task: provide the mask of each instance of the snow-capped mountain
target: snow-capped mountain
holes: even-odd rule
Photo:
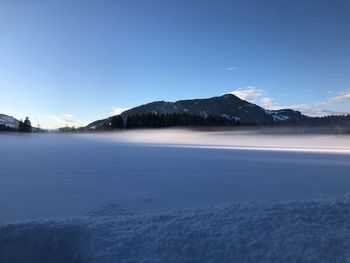
[[[8,127],[17,129],[19,124],[19,121],[15,118],[14,117],[3,114],[0,114],[0,125],[4,125]]]
[[[210,98],[202,99],[180,100],[175,102],[157,101],[135,107],[126,111],[121,114],[124,120],[129,116],[147,114],[151,113],[158,114],[184,113],[199,116],[205,118],[209,116],[218,117],[222,117],[233,120],[238,121],[242,124],[266,124],[302,120],[308,118],[300,113],[300,112],[289,109],[273,110],[268,110],[254,104],[241,99],[234,95],[230,94],[226,94],[224,95]],[[109,122],[109,118],[96,121],[86,126],[93,129],[105,124],[107,122]]]

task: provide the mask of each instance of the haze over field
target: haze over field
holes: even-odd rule
[[[138,130],[134,131],[99,134],[93,136],[90,134],[80,135],[89,138],[93,138],[116,142],[136,143],[154,146],[181,147],[194,148],[240,149],[253,150],[280,151],[318,152],[329,153],[350,153],[350,135],[323,134],[311,129],[302,130],[300,135],[297,129],[289,128],[280,128],[252,128],[228,130],[222,129],[201,129],[184,129]]]

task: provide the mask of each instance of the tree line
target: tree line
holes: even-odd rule
[[[295,126],[299,126],[318,127],[336,127],[334,126],[350,127],[350,114],[346,114],[348,115],[331,115],[319,117],[308,117],[303,119],[297,120],[291,120],[283,122],[277,123],[281,125]]]
[[[145,114],[137,114],[129,116],[123,118],[120,114],[109,118],[108,121],[104,122],[104,123],[95,129],[100,130],[115,130],[128,129],[151,128],[179,127],[211,126],[235,126],[239,125],[239,121],[233,119],[229,119],[224,117],[214,116],[203,117],[191,114],[183,113],[174,113],[160,114],[149,113]]]
[[[31,120],[30,122],[29,117],[26,117],[24,121],[19,121],[18,131],[21,132],[32,132]]]
[[[204,117],[192,114],[184,113],[173,113],[161,114],[148,113],[144,114],[137,114],[129,116],[124,116],[118,115],[110,117],[92,128],[85,127],[77,128],[64,127],[59,129],[59,132],[79,132],[91,130],[102,131],[122,130],[148,128],[184,127],[235,127],[240,126],[245,127],[247,126],[252,127],[256,126],[263,127],[285,127],[308,128],[316,128],[326,132],[341,133],[341,134],[350,133],[350,115],[344,115],[340,116],[336,115],[320,117],[307,117],[297,120],[289,120],[277,122],[272,122],[256,124],[252,123],[242,123],[237,119],[232,119],[221,116],[210,116]]]

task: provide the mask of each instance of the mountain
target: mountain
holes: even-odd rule
[[[19,125],[19,121],[16,119],[14,117],[3,114],[0,114],[0,125],[3,125],[8,127],[11,128],[17,129]]]
[[[209,116],[224,117],[228,119],[237,120],[244,124],[262,124],[266,123],[290,120],[297,120],[305,117],[299,112],[288,109],[278,110],[266,110],[259,106],[248,102],[237,97],[237,96],[230,94],[226,94],[221,96],[204,99],[181,100],[174,102],[157,101],[153,102],[133,108],[122,113],[122,116],[125,117],[140,114],[140,115],[150,113],[158,114],[177,113],[185,113],[203,117],[204,118]]]
[[[130,116],[152,114],[158,115],[171,114],[186,114],[198,116],[203,118],[214,117],[223,118],[245,124],[259,125],[260,124],[270,124],[290,121],[294,122],[308,118],[300,113],[300,112],[289,109],[273,110],[267,110],[259,106],[241,99],[234,95],[230,94],[226,94],[224,95],[210,98],[202,99],[180,100],[175,102],[157,101],[135,107],[124,112],[121,115],[125,121]],[[96,121],[88,125],[87,128],[94,129],[101,127],[107,123],[110,122],[111,118]]]

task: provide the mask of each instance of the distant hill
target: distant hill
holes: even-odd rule
[[[11,116],[5,114],[1,114],[0,112],[0,131],[22,131],[19,129],[20,123],[21,122],[17,119]],[[44,129],[37,128],[35,127],[31,127],[30,131],[35,132],[42,132],[47,131]]]
[[[19,124],[19,120],[18,120],[15,118],[14,117],[3,114],[0,114],[0,125],[3,125],[9,128],[16,129],[18,129]]]
[[[192,115],[205,119],[211,117],[226,119],[236,123],[254,125],[272,124],[282,122],[292,121],[294,122],[308,118],[300,113],[300,112],[289,109],[275,110],[267,110],[259,106],[241,99],[234,95],[230,94],[224,94],[226,95],[203,99],[181,100],[175,102],[157,101],[135,107],[126,111],[121,114],[122,117],[125,123],[129,117],[134,116],[150,115],[148,114],[161,115],[171,114]],[[98,129],[103,126],[106,126],[111,121],[111,117],[106,119],[96,121],[88,125],[87,128],[94,129]]]
[[[181,100],[174,102],[157,101],[153,102],[133,108],[122,113],[122,117],[131,116],[137,114],[144,114],[151,113],[155,114],[178,113],[185,113],[203,117],[205,118],[209,116],[224,117],[229,119],[238,120],[242,123],[249,124],[260,124],[278,121],[293,120],[298,120],[305,117],[299,112],[288,109],[282,110],[266,110],[259,106],[248,102],[237,97],[237,96],[230,94],[226,94],[226,95],[204,99]]]

